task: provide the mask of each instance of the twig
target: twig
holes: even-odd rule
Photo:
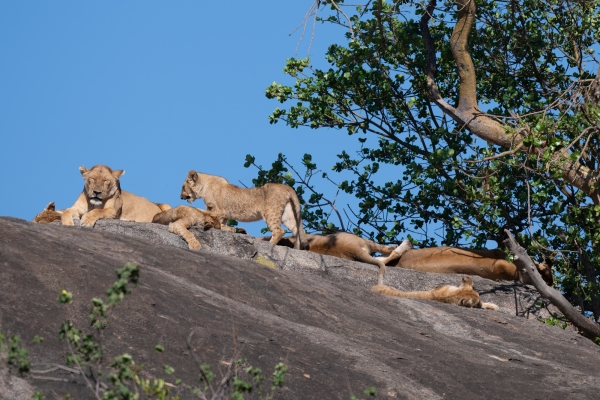
[[[210,390],[213,397],[214,398],[215,393],[210,381],[204,371],[201,367],[201,362],[197,355],[195,353],[193,348],[191,344],[191,340],[193,336],[195,329],[192,329],[186,340],[187,345],[199,369],[201,374]]]
[[[492,160],[500,158],[505,156],[514,154],[520,150],[524,145],[521,141],[514,149],[503,152],[496,155],[492,156],[479,160],[465,160],[466,162],[471,163],[478,163]]]
[[[352,23],[348,16],[344,13],[336,3],[334,0],[331,0],[332,5],[345,17],[348,22],[348,28],[351,34],[353,40],[355,38],[354,32],[352,28]]]
[[[65,370],[76,374],[80,374],[82,373],[78,370],[64,366],[64,365],[52,363],[36,363],[31,365],[44,366],[51,366],[53,367],[46,370],[30,370],[31,373],[38,374],[43,374],[55,371],[59,369]]]
[[[74,384],[74,381],[64,378],[60,378],[41,376],[31,375],[30,377],[33,379],[44,380],[62,382],[68,382],[66,383],[73,382]]]

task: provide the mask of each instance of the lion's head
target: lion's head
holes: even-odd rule
[[[540,274],[545,282],[551,287],[553,286],[553,274],[552,272],[553,260],[549,259],[547,259],[543,262],[539,263],[534,262]]]
[[[457,305],[472,308],[482,308],[482,303],[479,295],[473,288],[473,280],[469,277],[465,276],[462,278],[462,282],[457,291],[455,295],[459,299]]]
[[[85,181],[84,188],[84,194],[89,200],[91,204],[97,206],[102,205],[104,201],[114,196],[117,191],[120,191],[120,185],[119,178],[124,174],[124,170],[114,170],[104,165],[96,165],[89,170],[82,165],[79,169]]]
[[[62,216],[62,211],[55,211],[55,202],[50,202],[42,212],[36,215],[32,222],[39,223],[50,223],[56,221],[60,221]]]
[[[198,175],[195,171],[191,170],[188,175],[182,186],[181,196],[180,196],[182,200],[186,200],[191,204],[198,198],[197,193],[198,187],[200,183]]]

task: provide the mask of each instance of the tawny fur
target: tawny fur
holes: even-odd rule
[[[229,219],[245,222],[257,221],[263,219],[273,234],[271,242],[277,243],[284,234],[281,224],[285,226],[295,235],[300,236],[300,241],[294,245],[296,249],[304,248],[305,242],[304,237],[305,233],[302,225],[300,203],[294,190],[287,185],[271,183],[255,188],[240,188],[231,184],[225,179],[221,177],[197,172],[192,170],[188,175],[182,187],[181,199],[187,200],[190,204],[195,200],[199,198],[204,200],[207,210],[220,216],[223,225]]]
[[[96,165],[89,170],[82,165],[79,169],[84,179],[84,189],[72,207],[64,210],[61,219],[63,225],[74,225],[73,218],[81,218],[81,226],[93,227],[98,219],[118,219],[139,222],[151,222],[153,217],[161,211],[161,207],[140,196],[121,190],[119,178],[124,174],[123,170],[113,170],[103,165]],[[169,205],[162,205],[163,208]]]
[[[161,211],[166,211],[173,208],[168,204],[160,203],[153,203],[156,204],[158,206]]]
[[[152,222],[169,226],[167,230],[180,236],[187,242],[190,249],[199,250],[202,246],[188,229],[192,226],[199,226],[205,229],[213,228],[216,229],[221,229],[220,219],[215,215],[210,212],[187,206],[180,206],[164,211],[154,216]]]
[[[452,304],[472,308],[480,308],[498,310],[498,306],[492,303],[488,303],[482,302],[478,293],[473,288],[473,282],[471,278],[466,276],[462,278],[462,283],[459,287],[448,285],[437,287],[431,290],[427,291],[403,292],[392,287],[380,284],[372,287],[371,290],[376,293],[389,296],[409,298],[417,298],[433,300],[440,302]]]
[[[32,222],[39,223],[50,223],[56,221],[60,221],[62,217],[64,210],[55,210],[55,202],[50,202],[42,212],[38,213]]]
[[[385,265],[426,272],[474,275],[493,280],[515,280],[525,283],[529,283],[514,264],[505,260],[505,254],[500,250],[476,250],[447,247],[437,247],[433,248],[412,249],[403,254],[399,259],[388,258]],[[538,265],[538,270],[546,282],[551,286],[553,281],[550,263],[542,263]]]
[[[368,263],[379,267],[378,278],[378,284],[383,284],[383,278],[386,268],[386,261],[399,258],[407,251],[412,248],[410,241],[406,240],[402,242],[399,246],[385,246],[349,233],[343,232],[326,235],[316,235],[308,234],[305,236],[308,245],[307,250],[320,254],[333,256],[343,259]],[[278,245],[293,247],[296,241],[296,237],[286,237],[279,240]],[[372,256],[373,253],[378,253],[389,257],[379,259]]]

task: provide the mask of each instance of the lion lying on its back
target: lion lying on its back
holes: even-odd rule
[[[119,178],[124,174],[123,170],[113,170],[103,165],[97,165],[88,170],[82,165],[79,169],[84,179],[84,189],[72,207],[64,210],[61,217],[62,225],[74,225],[73,218],[81,218],[81,226],[93,227],[98,219],[118,219],[139,222],[151,222],[155,214],[172,207],[165,204],[157,205],[140,196],[121,190]]]
[[[437,287],[428,291],[404,292],[389,286],[379,284],[371,288],[371,291],[384,295],[398,297],[427,299],[472,308],[480,308],[498,310],[498,306],[492,303],[486,303],[481,301],[478,293],[473,288],[473,280],[466,276],[462,278],[462,283],[459,287],[448,285]]]
[[[308,250],[319,254],[328,255],[348,260],[368,263],[379,267],[378,278],[378,283],[382,284],[387,262],[391,260],[395,260],[403,255],[408,250],[412,248],[412,244],[407,240],[403,241],[399,246],[385,246],[349,233],[343,232],[326,235],[320,235],[306,234],[305,236],[308,243]],[[297,238],[293,237],[283,237],[277,244],[281,246],[294,247]],[[379,253],[389,257],[380,259],[371,256],[372,253]],[[261,239],[268,240],[269,236]]]

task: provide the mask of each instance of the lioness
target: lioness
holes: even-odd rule
[[[151,222],[155,214],[171,207],[165,204],[157,205],[140,196],[121,190],[119,178],[124,174],[124,170],[114,170],[104,165],[97,165],[88,170],[83,165],[79,169],[84,179],[84,189],[72,207],[65,209],[61,217],[62,225],[74,225],[73,218],[81,218],[81,226],[93,227],[98,219],[118,219],[139,222]]]
[[[198,225],[206,229],[212,228],[217,229],[221,229],[221,223],[220,218],[210,212],[187,206],[180,206],[161,212],[153,217],[152,222],[167,225],[169,231],[180,236],[187,242],[190,249],[197,250],[201,248],[200,243],[188,229],[194,225]]]
[[[465,275],[462,279],[462,284],[458,287],[450,285],[440,286],[428,291],[403,292],[392,287],[380,284],[372,287],[371,291],[384,295],[399,297],[428,299],[446,303],[455,304],[461,306],[472,308],[481,308],[495,310],[499,310],[498,306],[492,303],[486,303],[481,301],[478,293],[473,288],[473,280]]]
[[[337,233],[326,235],[318,235],[308,234],[305,236],[308,244],[307,250],[320,254],[333,256],[343,259],[368,263],[379,267],[378,278],[378,283],[382,284],[387,262],[402,256],[406,251],[412,248],[411,242],[407,240],[403,241],[399,246],[385,246],[377,243],[346,232],[337,232]],[[296,241],[296,237],[284,237],[277,244],[282,246],[293,247]],[[371,254],[377,252],[387,257],[375,258]],[[269,238],[260,238],[265,240]]]
[[[528,277],[526,279],[514,264],[505,260],[505,254],[500,250],[476,250],[447,247],[433,247],[435,248],[412,249],[406,252],[397,260],[392,257],[387,259],[386,265],[416,270],[423,272],[476,275],[493,280],[515,280],[525,283],[530,283]],[[539,263],[536,267],[544,279],[551,287],[553,280],[550,263]]]
[[[42,212],[38,213],[32,222],[39,223],[50,223],[56,221],[60,221],[62,217],[64,210],[55,210],[55,202],[50,202]]]
[[[305,244],[304,235],[301,218],[301,207],[295,191],[287,185],[272,183],[268,183],[261,187],[249,188],[240,188],[231,184],[225,179],[218,176],[201,173],[191,170],[183,184],[180,199],[187,200],[190,204],[199,198],[204,200],[207,210],[220,216],[223,225],[228,218],[244,222],[258,221],[263,218],[272,233],[271,243],[277,243],[284,234],[281,224],[285,225],[293,234],[300,237],[300,241],[294,244],[296,249],[304,248]]]

